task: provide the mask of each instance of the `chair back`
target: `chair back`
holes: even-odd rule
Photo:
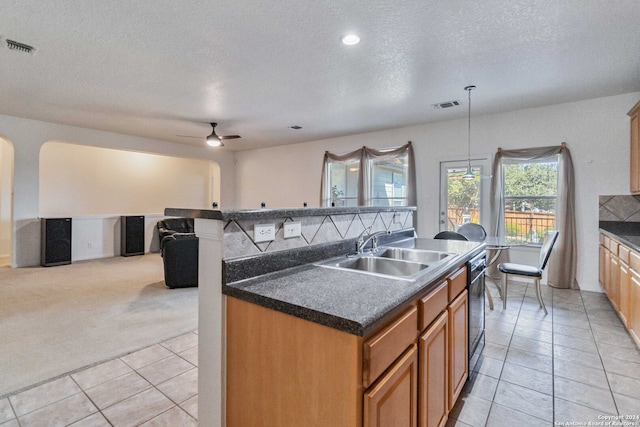
[[[541,271],[545,268],[549,259],[551,251],[559,235],[559,231],[555,230],[557,231],[552,231],[548,233],[545,237],[540,253],[540,260],[539,258],[540,265],[539,267]]]
[[[479,224],[469,222],[462,225],[457,231],[460,235],[461,234],[471,241],[476,241],[480,242],[485,240],[487,234],[484,228]]]
[[[440,239],[455,240],[468,241],[469,239],[463,235],[459,233],[452,231],[442,231],[435,235],[433,239]]]

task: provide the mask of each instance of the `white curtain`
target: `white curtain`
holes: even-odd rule
[[[548,266],[548,284],[555,287],[562,288],[580,289],[576,279],[577,257],[575,222],[575,189],[573,167],[570,151],[564,142],[561,146],[542,147],[526,149],[506,150],[498,149],[493,164],[491,190],[491,220],[490,235],[504,237],[504,212],[505,208],[502,166],[505,161],[531,162],[548,160],[557,161],[558,169],[558,178],[555,228],[559,231],[559,235],[552,251]],[[497,262],[505,262],[508,258],[508,251],[504,251]]]
[[[415,161],[411,140],[408,143],[396,149],[384,150],[377,150],[365,147],[346,154],[340,155],[325,152],[322,170],[320,206],[331,206],[331,196],[328,190],[330,184],[329,163],[336,162],[359,161],[360,165],[358,173],[357,192],[358,194],[357,199],[359,206],[367,206],[371,204],[371,193],[369,190],[372,184],[371,181],[372,173],[371,168],[372,160],[380,157],[395,158],[407,156],[407,206],[417,206]]]

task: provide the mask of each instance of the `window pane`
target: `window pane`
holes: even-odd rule
[[[546,232],[555,228],[555,221],[557,186],[557,162],[547,162],[545,163],[519,163],[503,165],[505,206],[505,237],[512,241],[530,243],[541,243]]]
[[[407,156],[399,157],[383,157],[375,159],[371,161],[371,180],[372,184],[371,193],[371,204],[375,206],[405,206],[407,203],[407,189],[406,185],[408,173]]]
[[[475,179],[471,180],[465,180],[461,178],[467,171],[467,167],[449,167],[446,170],[447,188],[447,229],[451,231],[455,231],[462,225],[468,222],[480,223],[479,211],[480,199],[480,167],[472,166],[471,169]]]
[[[357,160],[352,162],[336,162],[329,164],[329,169],[330,183],[329,187],[331,192],[330,198],[332,206],[357,206],[357,181],[359,165]]]

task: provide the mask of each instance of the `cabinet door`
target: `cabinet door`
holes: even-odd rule
[[[468,293],[465,289],[448,307],[449,325],[449,410],[451,410],[464,385],[468,375]]]
[[[630,287],[630,316],[629,327],[631,335],[639,347],[640,345],[640,274],[634,270],[630,270],[631,274]]]
[[[611,255],[610,258],[610,271],[608,295],[611,302],[615,310],[619,312],[619,264],[618,257]]]
[[[448,335],[449,331],[448,324],[448,312],[443,312],[431,325],[419,340],[419,427],[440,427],[446,424],[448,413]]]
[[[417,427],[418,354],[417,345],[413,344],[400,358],[364,395],[364,427],[381,427],[398,426]]]
[[[619,267],[619,313],[625,327],[629,328],[630,312],[630,274],[628,265],[621,261]]]
[[[599,246],[599,280],[600,284],[603,288],[604,290],[605,286],[605,258],[606,248],[601,243]]]

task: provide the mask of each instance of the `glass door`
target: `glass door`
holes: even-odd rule
[[[486,227],[483,223],[488,216],[488,203],[483,199],[489,194],[490,176],[486,173],[489,169],[489,159],[471,159],[471,171],[474,179],[463,179],[468,170],[468,160],[440,162],[440,198],[439,231],[456,231],[463,224],[469,222],[478,223]]]

